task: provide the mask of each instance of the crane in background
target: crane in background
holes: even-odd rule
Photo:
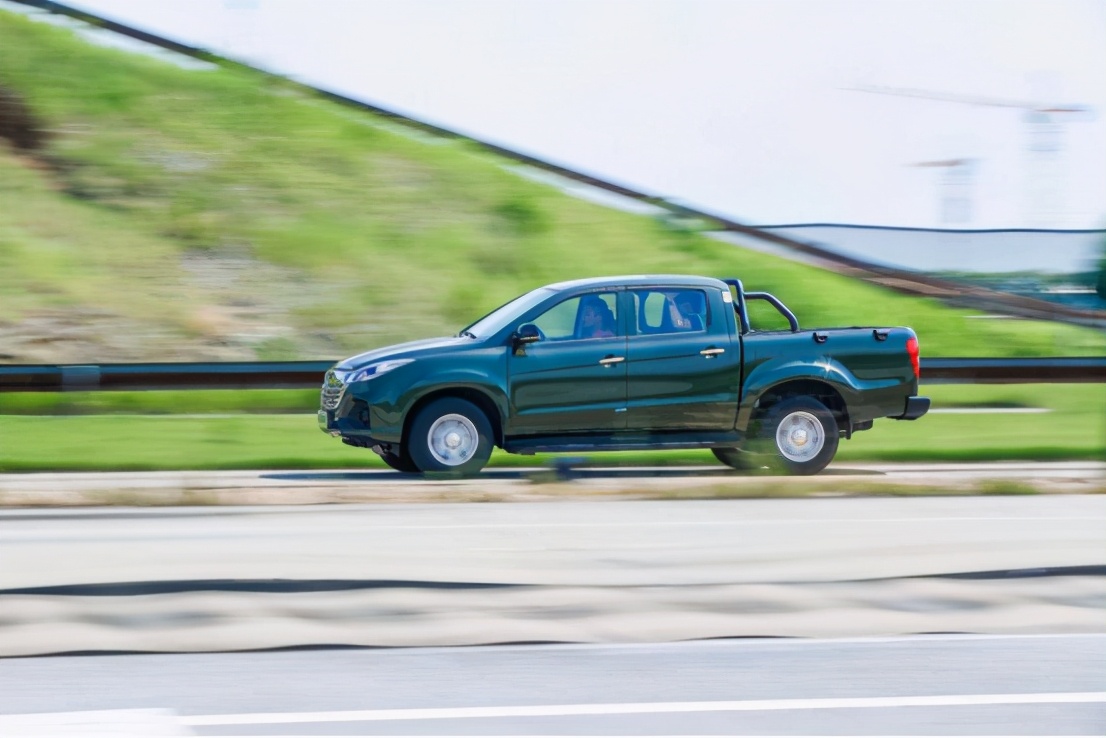
[[[891,96],[924,99],[973,106],[1008,108],[1021,111],[1026,128],[1027,180],[1029,189],[1026,193],[1030,224],[1039,227],[1053,226],[1063,210],[1063,174],[1064,126],[1070,122],[1094,120],[1096,112],[1088,105],[1012,99],[914,88],[864,84],[843,88],[849,91]],[[939,184],[939,205],[942,221],[951,224],[963,224],[972,221],[972,190],[980,159],[971,157],[956,157],[946,159],[913,163],[908,166],[941,168],[943,172]],[[1033,76],[1030,81],[1036,89],[1034,97],[1045,99],[1051,96],[1043,92],[1056,86],[1052,76],[1042,73]]]

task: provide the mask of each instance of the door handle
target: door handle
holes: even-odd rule
[[[710,348],[699,351],[699,354],[709,359],[721,354],[725,352],[725,348]]]
[[[625,357],[617,356],[607,356],[599,361],[600,364],[604,366],[609,366],[620,363],[625,361]]]

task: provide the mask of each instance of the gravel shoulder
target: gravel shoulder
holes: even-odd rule
[[[1106,494],[1106,462],[1007,462],[983,464],[839,464],[814,477],[757,476],[716,467],[666,467],[626,469],[600,467],[509,469],[491,469],[474,478],[424,477],[377,470],[349,469],[293,471],[216,471],[0,474],[0,507],[255,505],[289,505],[347,503],[534,502],[573,499],[761,498],[819,496],[1034,494]]]
[[[1078,491],[1100,491],[1105,464],[977,465],[850,466],[820,478],[796,480],[665,469],[631,475],[595,469],[573,480],[546,481],[549,470],[494,472],[475,480],[430,480],[363,471],[57,475],[0,476],[0,613],[0,657],[93,652],[188,652],[331,646],[412,647],[538,642],[620,643],[737,637],[854,637],[930,633],[1106,633],[1106,496]],[[1040,494],[1001,494],[1004,484],[1041,486]],[[997,484],[992,495],[980,495],[979,483]]]

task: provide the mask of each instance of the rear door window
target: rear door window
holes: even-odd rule
[[[709,324],[709,305],[705,291],[697,289],[659,288],[651,288],[634,291],[634,297],[636,333],[640,335],[679,333],[705,332]]]

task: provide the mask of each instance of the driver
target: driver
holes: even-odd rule
[[[614,331],[615,323],[613,313],[604,300],[596,296],[588,296],[583,298],[581,302],[580,331],[580,338],[591,338],[612,337],[616,335]]]

